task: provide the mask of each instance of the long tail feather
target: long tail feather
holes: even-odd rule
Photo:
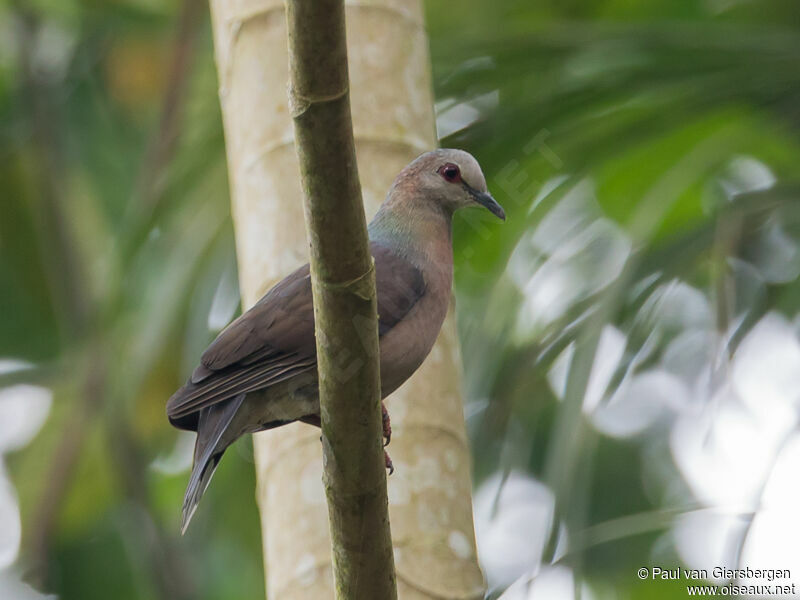
[[[209,484],[223,453],[232,440],[229,436],[224,435],[241,405],[245,395],[241,394],[230,400],[202,410],[199,417],[193,467],[189,482],[185,493],[182,511],[181,534],[185,533],[201,499]]]

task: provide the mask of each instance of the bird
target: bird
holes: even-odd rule
[[[241,436],[298,421],[320,426],[313,305],[309,265],[305,264],[276,284],[253,306],[226,327],[208,347],[186,383],[171,396],[166,405],[167,418],[174,427],[197,432],[191,473],[183,501],[181,531],[185,532],[226,448]],[[437,149],[418,156],[397,175],[380,207],[367,229],[375,268],[380,356],[380,372],[384,446],[391,439],[391,423],[383,400],[412,375],[428,355],[438,335],[449,306],[453,276],[452,237],[452,214],[463,207],[483,207],[504,222],[505,212],[488,191],[485,177],[476,159],[466,151],[455,149]],[[390,457],[385,453],[387,470],[393,471]]]

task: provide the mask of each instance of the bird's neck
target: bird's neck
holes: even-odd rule
[[[451,226],[451,215],[430,202],[419,202],[414,206],[407,200],[401,205],[394,204],[391,199],[383,204],[368,227],[370,240],[376,241],[398,253],[419,266],[432,261],[440,262],[444,260],[452,263]]]

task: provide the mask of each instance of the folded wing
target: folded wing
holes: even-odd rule
[[[259,302],[229,325],[205,351],[198,366],[185,385],[176,392],[167,403],[167,415],[174,426],[196,431],[199,410],[245,393],[266,388],[316,368],[313,305],[309,267],[305,265],[288,276],[269,291]],[[425,293],[425,282],[421,271],[404,258],[385,247],[373,242],[370,247],[375,260],[378,297],[379,335],[383,335],[403,319]]]

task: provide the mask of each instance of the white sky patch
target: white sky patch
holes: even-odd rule
[[[499,91],[495,90],[471,99],[465,102],[453,103],[449,99],[436,104],[436,120],[437,136],[441,139],[466,128],[480,119],[482,115],[494,110],[499,102]]]
[[[738,194],[767,189],[773,186],[776,181],[776,177],[767,165],[751,156],[737,156],[731,160],[723,175],[720,179],[720,183],[728,196],[732,197]]]
[[[584,412],[589,413],[597,408],[605,394],[613,376],[623,356],[626,344],[626,336],[614,326],[608,325],[603,328],[587,386],[583,404]],[[553,391],[559,399],[563,399],[572,359],[574,352],[574,344],[570,344],[554,362],[547,376],[550,385]]]
[[[210,331],[216,332],[221,330],[230,322],[239,306],[240,300],[240,296],[237,277],[237,270],[231,262],[223,271],[213,297],[208,316],[207,324]]]
[[[176,437],[175,444],[169,454],[162,456],[158,456],[151,464],[151,468],[156,471],[167,476],[176,475],[188,471],[192,465],[196,435],[194,432],[184,431],[179,431]]]
[[[737,544],[745,530],[747,522],[745,517],[730,511],[707,509],[687,513],[678,517],[671,532],[677,552],[687,566],[694,569],[706,569],[710,576],[714,567],[736,568]]]
[[[643,304],[638,319],[644,319],[649,327],[657,327],[669,329],[697,328],[711,328],[714,324],[713,311],[707,298],[701,291],[679,280],[673,280],[658,287]]]
[[[512,472],[503,483],[499,473],[486,481],[476,492],[474,499],[475,524],[479,558],[490,588],[504,588],[540,563],[553,516],[554,500],[552,493],[544,484],[523,473]]]
[[[792,579],[779,581],[781,585],[794,584],[800,589],[800,547],[797,542],[797,533],[800,529],[800,514],[797,509],[800,504],[800,479],[797,474],[800,469],[800,434],[794,433],[784,445],[773,467],[761,498],[761,504],[743,548],[741,565],[756,568],[782,568],[791,570]],[[754,580],[748,582],[755,584],[764,583]]]
[[[28,444],[43,425],[49,413],[52,401],[52,392],[46,388],[27,384],[20,384],[0,389],[0,454],[21,448]]]
[[[687,385],[693,388],[700,379],[708,380],[709,364],[716,354],[716,348],[722,345],[716,333],[710,330],[696,329],[687,329],[671,340],[663,352],[661,364],[663,369],[677,376]]]
[[[776,313],[769,313],[754,326],[742,341],[734,357],[732,371],[734,388],[739,396],[751,410],[760,414],[797,407],[800,400],[800,345],[795,330],[787,319]]]
[[[568,175],[558,175],[547,180],[543,185],[534,199],[528,212],[528,215],[531,215],[542,201],[546,198],[559,186],[568,179]]]
[[[34,367],[32,363],[18,359],[12,358],[0,358],[0,375],[3,375],[24,370],[28,370]]]
[[[556,565],[554,566],[544,566],[534,574],[526,575],[514,582],[499,599],[501,600],[572,600],[576,598],[575,593],[576,589],[573,571],[566,566]],[[580,584],[580,600],[594,600],[595,596],[586,584]]]
[[[659,369],[653,369],[633,376],[618,389],[607,403],[600,404],[591,417],[594,427],[606,435],[621,438],[630,437],[640,434],[657,422],[670,411],[678,412],[688,403],[690,396],[689,390],[678,377]]]
[[[579,231],[574,231],[557,238],[551,238],[549,234],[537,240],[538,228],[534,235],[533,246],[539,248],[539,258],[528,263],[535,269],[530,277],[521,288],[524,298],[519,311],[518,325],[521,337],[529,336],[545,325],[563,316],[573,304],[605,288],[620,275],[632,249],[630,238],[615,224],[607,219],[597,219]],[[546,249],[553,243],[558,247],[549,256]],[[511,258],[510,269],[520,271],[514,265],[515,257]],[[512,276],[515,280],[520,281],[519,273]]]
[[[438,113],[437,112],[436,121],[437,134],[440,139],[448,136],[467,127],[478,120],[481,114],[479,110],[468,103],[464,102],[450,106]]]
[[[21,537],[21,522],[18,502],[12,485],[1,463],[0,466],[0,572],[14,563],[19,550]]]
[[[4,466],[3,455],[11,451],[17,450],[29,444],[45,423],[52,404],[52,393],[49,389],[29,384],[20,384],[0,389],[0,598],[11,600],[35,600],[54,597],[40,594],[21,581],[19,574],[14,571],[12,566],[18,557],[22,533],[19,505],[15,490]],[[2,359],[0,363],[0,372],[12,372],[27,369],[34,365],[14,359]]]
[[[675,549],[689,567],[711,571],[713,567],[789,569],[794,579],[775,583],[800,585],[800,549],[797,544],[800,516],[796,509],[800,501],[800,435],[796,434],[800,393],[800,346],[794,324],[775,312],[763,317],[743,338],[729,364],[719,350],[725,337],[709,331],[686,331],[673,341],[664,358],[665,366],[693,387],[697,407],[687,406],[671,431],[670,446],[675,463],[695,497],[709,508],[684,515],[678,519],[672,531]],[[742,580],[740,584],[762,584],[766,581]],[[712,376],[714,364],[721,364],[716,375]]]
[[[761,488],[775,459],[780,444],[795,423],[781,415],[772,413],[769,419],[758,419],[732,396],[728,387],[714,396],[702,412],[687,411],[677,422],[671,433],[670,445],[675,462],[695,495],[701,501],[710,506],[735,507],[750,511],[757,505]]]
[[[0,570],[0,597],[4,600],[57,600],[57,596],[41,594],[27,584],[23,582],[20,574],[10,569]]]
[[[754,262],[758,272],[766,282],[773,284],[789,283],[800,277],[800,245],[797,240],[789,235],[779,221],[775,220],[764,231],[754,249]]]

